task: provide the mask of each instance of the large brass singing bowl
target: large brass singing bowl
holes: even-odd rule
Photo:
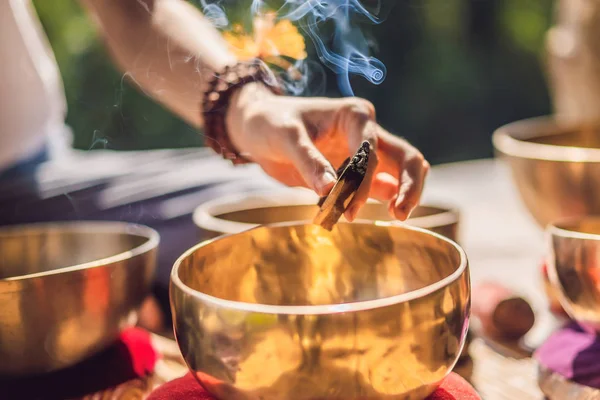
[[[571,219],[553,224],[547,228],[547,234],[550,245],[550,250],[548,262],[548,273],[551,284],[558,289],[559,300],[567,313],[589,332],[600,332],[600,217],[589,216],[578,219]]]
[[[430,394],[454,366],[464,345],[470,314],[470,280],[466,255],[458,245],[438,234],[412,227],[387,224],[338,224],[331,233],[315,225],[298,223],[265,226],[207,241],[189,250],[176,262],[171,275],[171,304],[174,317],[174,329],[180,349],[189,367],[206,390],[222,400],[325,400],[423,399]]]
[[[149,228],[121,223],[78,222],[19,226],[0,229],[0,377],[44,373],[74,365],[112,344],[122,329],[135,323],[136,310],[150,290],[155,268],[155,254],[159,240],[157,232]]]
[[[595,214],[600,214],[600,125],[588,125],[560,122],[549,117],[543,117],[515,122],[499,128],[494,134],[493,141],[495,148],[508,162],[512,171],[512,175],[524,203],[537,222],[543,227],[554,221],[572,217]]]
[[[311,222],[318,210],[318,196],[313,192],[301,189],[285,189],[283,190],[226,196],[209,201],[196,208],[193,218],[200,231],[203,239],[213,238],[220,235],[238,233],[262,225],[289,222]],[[420,205],[412,213],[407,224],[436,232],[458,242],[459,210],[450,207],[434,205]],[[393,222],[386,205],[370,200],[360,211],[355,221],[359,223],[364,222],[380,221]],[[342,217],[341,222],[347,221]]]

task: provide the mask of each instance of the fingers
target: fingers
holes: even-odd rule
[[[353,153],[365,139],[372,145],[372,158],[369,162],[368,173],[344,215],[350,221],[354,220],[360,209],[370,197],[383,201],[389,201],[389,210],[392,217],[405,221],[419,203],[425,180],[429,170],[429,165],[420,152],[404,140],[387,132],[375,122],[375,111],[372,104],[362,99],[352,98],[350,99],[312,99],[303,104],[303,115],[312,125],[320,127],[320,131],[329,132],[329,135],[321,136],[317,135],[316,142],[328,157],[335,154],[340,146],[339,140],[345,136],[348,146],[347,152]]]
[[[403,169],[400,175],[398,194],[393,197],[389,205],[389,211],[392,216],[402,221],[408,219],[411,213],[419,203],[424,186],[425,180],[430,168],[428,162],[423,159],[419,152],[419,156],[410,157],[403,165]]]
[[[367,173],[354,197],[346,210],[345,214],[346,220],[353,221],[361,208],[367,201],[371,193],[373,180],[378,163],[377,148],[377,125],[374,121],[374,107],[369,103],[359,99],[354,99],[351,101],[345,101],[342,105],[338,112],[339,118],[338,123],[339,129],[345,132],[351,153],[357,150],[364,141],[368,141],[370,145],[370,150]]]
[[[344,148],[343,143],[339,143],[335,138],[345,139],[348,146],[347,150],[352,153],[360,146],[363,140],[369,140],[374,146],[376,143],[374,133],[363,129],[367,121],[375,121],[375,108],[369,101],[358,98],[344,98],[340,99],[320,98],[298,99],[303,119],[314,128],[313,140],[326,147],[329,143],[336,149]]]
[[[356,151],[361,145],[363,141],[370,141],[372,153],[376,151],[377,141],[377,131],[378,127],[375,121],[375,113],[373,105],[368,101],[361,99],[345,99],[340,102],[341,104],[338,113],[338,121],[339,129],[345,132],[350,150],[352,152]]]
[[[270,176],[276,180],[288,186],[293,187],[299,187],[310,188],[298,171],[294,166],[270,163],[266,162],[261,162],[260,165],[263,170]]]
[[[371,184],[370,197],[379,201],[387,203],[398,194],[398,179],[389,174],[382,172],[376,174]]]
[[[367,173],[354,197],[346,210],[344,214],[345,218],[349,221],[353,221],[360,210],[368,200],[371,190],[372,183],[377,164],[378,162],[376,152],[371,151],[368,162]]]
[[[421,153],[406,141],[385,131],[381,128],[379,135],[380,158],[382,159],[381,170],[391,174],[398,179],[398,186],[397,193],[391,200],[389,206],[389,211],[392,217],[403,221],[409,218],[410,214],[419,203],[424,186],[425,180],[428,174],[430,168],[429,164]]]
[[[327,194],[332,188],[336,180],[336,174],[334,169],[329,162],[313,144],[304,127],[301,124],[288,128],[284,135],[283,150],[302,177],[308,186],[321,196]]]

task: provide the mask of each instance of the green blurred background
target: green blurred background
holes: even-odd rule
[[[359,77],[351,79],[356,95],[367,98],[376,105],[379,122],[389,130],[406,138],[420,148],[432,164],[492,156],[490,137],[494,129],[509,121],[551,113],[544,68],[544,38],[553,16],[553,0],[387,0],[395,3],[383,24],[365,28],[376,43],[375,55],[387,66],[388,76],[381,85],[375,86]],[[75,147],[82,149],[110,148],[120,150],[171,148],[203,145],[201,136],[193,129],[133,88],[113,66],[96,34],[93,26],[75,0],[33,0],[49,38],[60,66],[68,101],[69,111],[67,121],[75,133]],[[338,96],[335,77],[328,73],[326,91],[329,96]],[[236,2],[236,15],[243,15],[248,7],[246,3]]]

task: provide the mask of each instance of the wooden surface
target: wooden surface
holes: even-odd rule
[[[532,358],[513,358],[504,356],[496,352],[480,339],[475,339],[471,345],[470,352],[473,359],[473,372],[470,380],[483,400],[543,400],[544,396],[537,384],[537,364]]]
[[[459,240],[466,252],[469,259],[473,283],[489,280],[503,283],[525,297],[532,305],[536,314],[536,324],[526,338],[526,342],[534,347],[543,341],[551,329],[556,326],[556,322],[548,311],[548,304],[543,291],[540,269],[545,252],[544,232],[535,223],[521,203],[518,193],[511,180],[510,172],[501,161],[487,159],[439,166],[433,168],[425,190],[423,202],[449,203],[458,207],[461,212]]]

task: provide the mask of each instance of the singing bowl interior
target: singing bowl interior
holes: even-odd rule
[[[0,376],[40,374],[71,366],[103,349],[114,341],[122,329],[134,323],[137,308],[150,289],[155,267],[155,253],[159,241],[157,232],[149,228],[121,223],[77,222],[71,223],[40,224],[0,228],[0,361]]]
[[[558,289],[559,300],[569,315],[589,331],[600,331],[600,216],[589,216],[577,219],[570,219],[555,223],[548,227],[548,235],[550,242],[549,278],[551,283]]]
[[[292,222],[303,222],[312,221],[318,210],[317,204],[318,198],[315,194],[302,190],[288,190],[228,196],[212,200],[201,205],[194,211],[194,221],[202,233],[203,238],[211,238],[224,234],[238,233],[262,225]],[[412,212],[407,224],[436,232],[458,242],[459,213],[457,209],[445,206],[431,205],[420,205]],[[378,221],[393,222],[385,204],[369,201],[360,211],[355,222]],[[342,222],[346,221],[342,216]]]
[[[459,246],[440,235],[414,227],[359,223],[339,223],[331,233],[315,225],[298,223],[265,226],[211,240],[192,248],[176,262],[171,274],[171,301],[178,344],[190,368],[205,388],[219,398],[276,400],[283,399],[421,399],[430,394],[456,363],[465,341],[470,311],[470,284],[466,255]]]
[[[507,160],[510,166],[513,179],[527,208],[538,223],[543,227],[556,220],[586,215],[600,214],[600,124],[580,124],[561,122],[548,117],[519,121],[502,127],[494,133],[493,142],[497,152]]]

